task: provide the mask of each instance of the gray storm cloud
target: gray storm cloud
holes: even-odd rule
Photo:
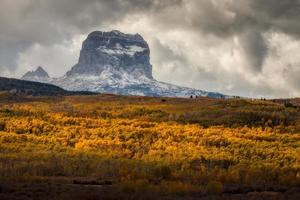
[[[256,30],[248,30],[246,31],[240,35],[240,42],[243,49],[244,56],[246,57],[247,63],[247,67],[252,71],[256,72],[260,72],[262,71],[263,63],[267,54],[267,52],[268,48],[265,40],[260,32]]]
[[[75,36],[88,34],[91,30],[100,29],[120,28],[129,32],[141,32],[150,43],[153,63],[159,65],[155,70],[159,78],[169,80],[163,76],[172,72],[175,68],[169,67],[169,71],[159,72],[165,66],[175,66],[184,74],[182,77],[188,77],[188,73],[197,74],[202,74],[186,83],[177,72],[174,82],[204,89],[211,89],[211,81],[220,81],[213,85],[219,86],[215,90],[237,94],[247,95],[244,90],[252,89],[251,95],[257,96],[267,92],[271,96],[281,94],[286,96],[300,95],[300,86],[297,75],[289,73],[285,73],[290,59],[283,50],[295,55],[299,54],[300,47],[296,45],[300,39],[300,0],[241,0],[237,1],[233,0],[84,0],[24,0],[20,1],[0,0],[0,75],[9,72],[12,76],[24,71],[25,65],[42,60],[45,56],[47,50],[51,51],[53,66],[62,64],[63,59],[53,52],[58,49],[59,54],[69,47],[65,45],[72,41]],[[275,87],[272,81],[267,78],[274,74],[283,82]],[[280,63],[276,61],[275,51],[283,53]],[[293,69],[299,69],[300,58],[299,61],[293,61]],[[43,51],[43,56],[38,58],[40,47]],[[65,67],[65,71],[72,66],[56,66]],[[290,43],[282,44],[283,39]],[[71,52],[68,61],[73,59]],[[293,79],[288,81],[286,75]],[[209,77],[213,77],[210,82]]]

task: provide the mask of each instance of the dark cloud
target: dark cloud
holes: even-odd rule
[[[245,33],[244,33],[240,35],[240,39],[241,45],[244,51],[244,54],[248,63],[248,68],[255,72],[260,72],[262,71],[263,63],[267,54],[267,48],[268,48],[265,40],[260,32],[256,30],[246,30]]]
[[[196,32],[201,32],[207,34],[213,34],[218,37],[226,39],[225,38],[236,36],[240,38],[241,44],[248,59],[249,68],[257,72],[262,70],[264,60],[268,50],[266,42],[263,36],[264,33],[271,30],[285,33],[296,37],[300,37],[300,0],[286,0],[282,1],[272,0],[238,0],[240,1],[228,0],[219,1],[211,0],[196,0],[194,1],[186,1],[182,4],[178,4],[178,12],[158,14],[157,22],[161,23],[163,28],[186,28]]]

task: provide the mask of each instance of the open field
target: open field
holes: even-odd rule
[[[2,93],[0,99],[0,199],[151,199],[155,198],[168,199],[194,198],[211,199],[299,199],[300,191],[300,108],[279,102],[237,99],[219,99],[199,98],[195,99],[131,97],[108,95],[60,97],[15,97]]]

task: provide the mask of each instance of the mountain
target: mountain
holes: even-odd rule
[[[47,72],[40,66],[34,71],[30,71],[23,75],[22,79],[25,80],[29,80],[46,79],[50,78]]]
[[[76,91],[87,91],[128,95],[155,96],[184,97],[195,96],[204,96],[220,98],[226,96],[222,94],[210,92],[184,87],[173,85],[155,80],[152,75],[152,66],[150,63],[150,50],[148,45],[141,35],[124,34],[119,31],[104,32],[96,31],[89,34],[87,38],[83,42],[78,63],[71,68],[64,77],[56,78],[50,78],[39,73],[31,72],[34,76],[23,76],[23,79],[49,83],[59,86],[67,90]]]
[[[0,91],[3,92],[3,91],[8,92],[15,95],[32,95],[36,96],[43,95],[49,96],[66,95],[91,95],[96,93],[86,92],[77,92],[67,91],[57,86],[49,84],[30,81],[15,79],[0,77]]]
[[[72,76],[83,75],[94,75],[99,76],[103,72],[108,70],[113,71],[121,71],[136,77],[137,78],[144,76],[152,80],[152,67],[150,63],[150,51],[147,43],[140,35],[136,34],[137,35],[124,34],[118,31],[106,32],[95,31],[89,34],[87,38],[83,43],[78,63],[67,73],[68,77]]]

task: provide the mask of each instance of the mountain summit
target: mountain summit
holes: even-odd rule
[[[150,63],[150,50],[146,41],[138,34],[125,34],[118,31],[105,32],[97,31],[90,33],[83,43],[78,63],[71,68],[64,77],[56,78],[49,78],[46,76],[36,76],[34,72],[28,72],[34,74],[34,76],[23,75],[23,79],[49,83],[59,86],[67,90],[76,91],[86,91],[108,93],[127,95],[158,96],[181,97],[187,97],[192,95],[196,96],[223,97],[225,95],[184,87],[182,87],[166,83],[160,82],[154,79],[152,75],[152,66]]]
[[[122,71],[130,74],[137,77],[144,76],[148,78],[152,79],[152,67],[150,63],[150,51],[147,43],[141,36],[137,34],[135,35],[125,34],[118,31],[106,32],[95,31],[89,34],[86,40],[83,42],[82,49],[80,53],[79,61],[68,73],[67,71],[67,76],[86,75],[101,75],[102,72],[106,70],[113,70]]]
[[[22,79],[27,80],[37,80],[41,79],[41,80],[50,78],[47,72],[40,66],[36,69],[37,70],[27,72],[27,73],[23,75]]]

